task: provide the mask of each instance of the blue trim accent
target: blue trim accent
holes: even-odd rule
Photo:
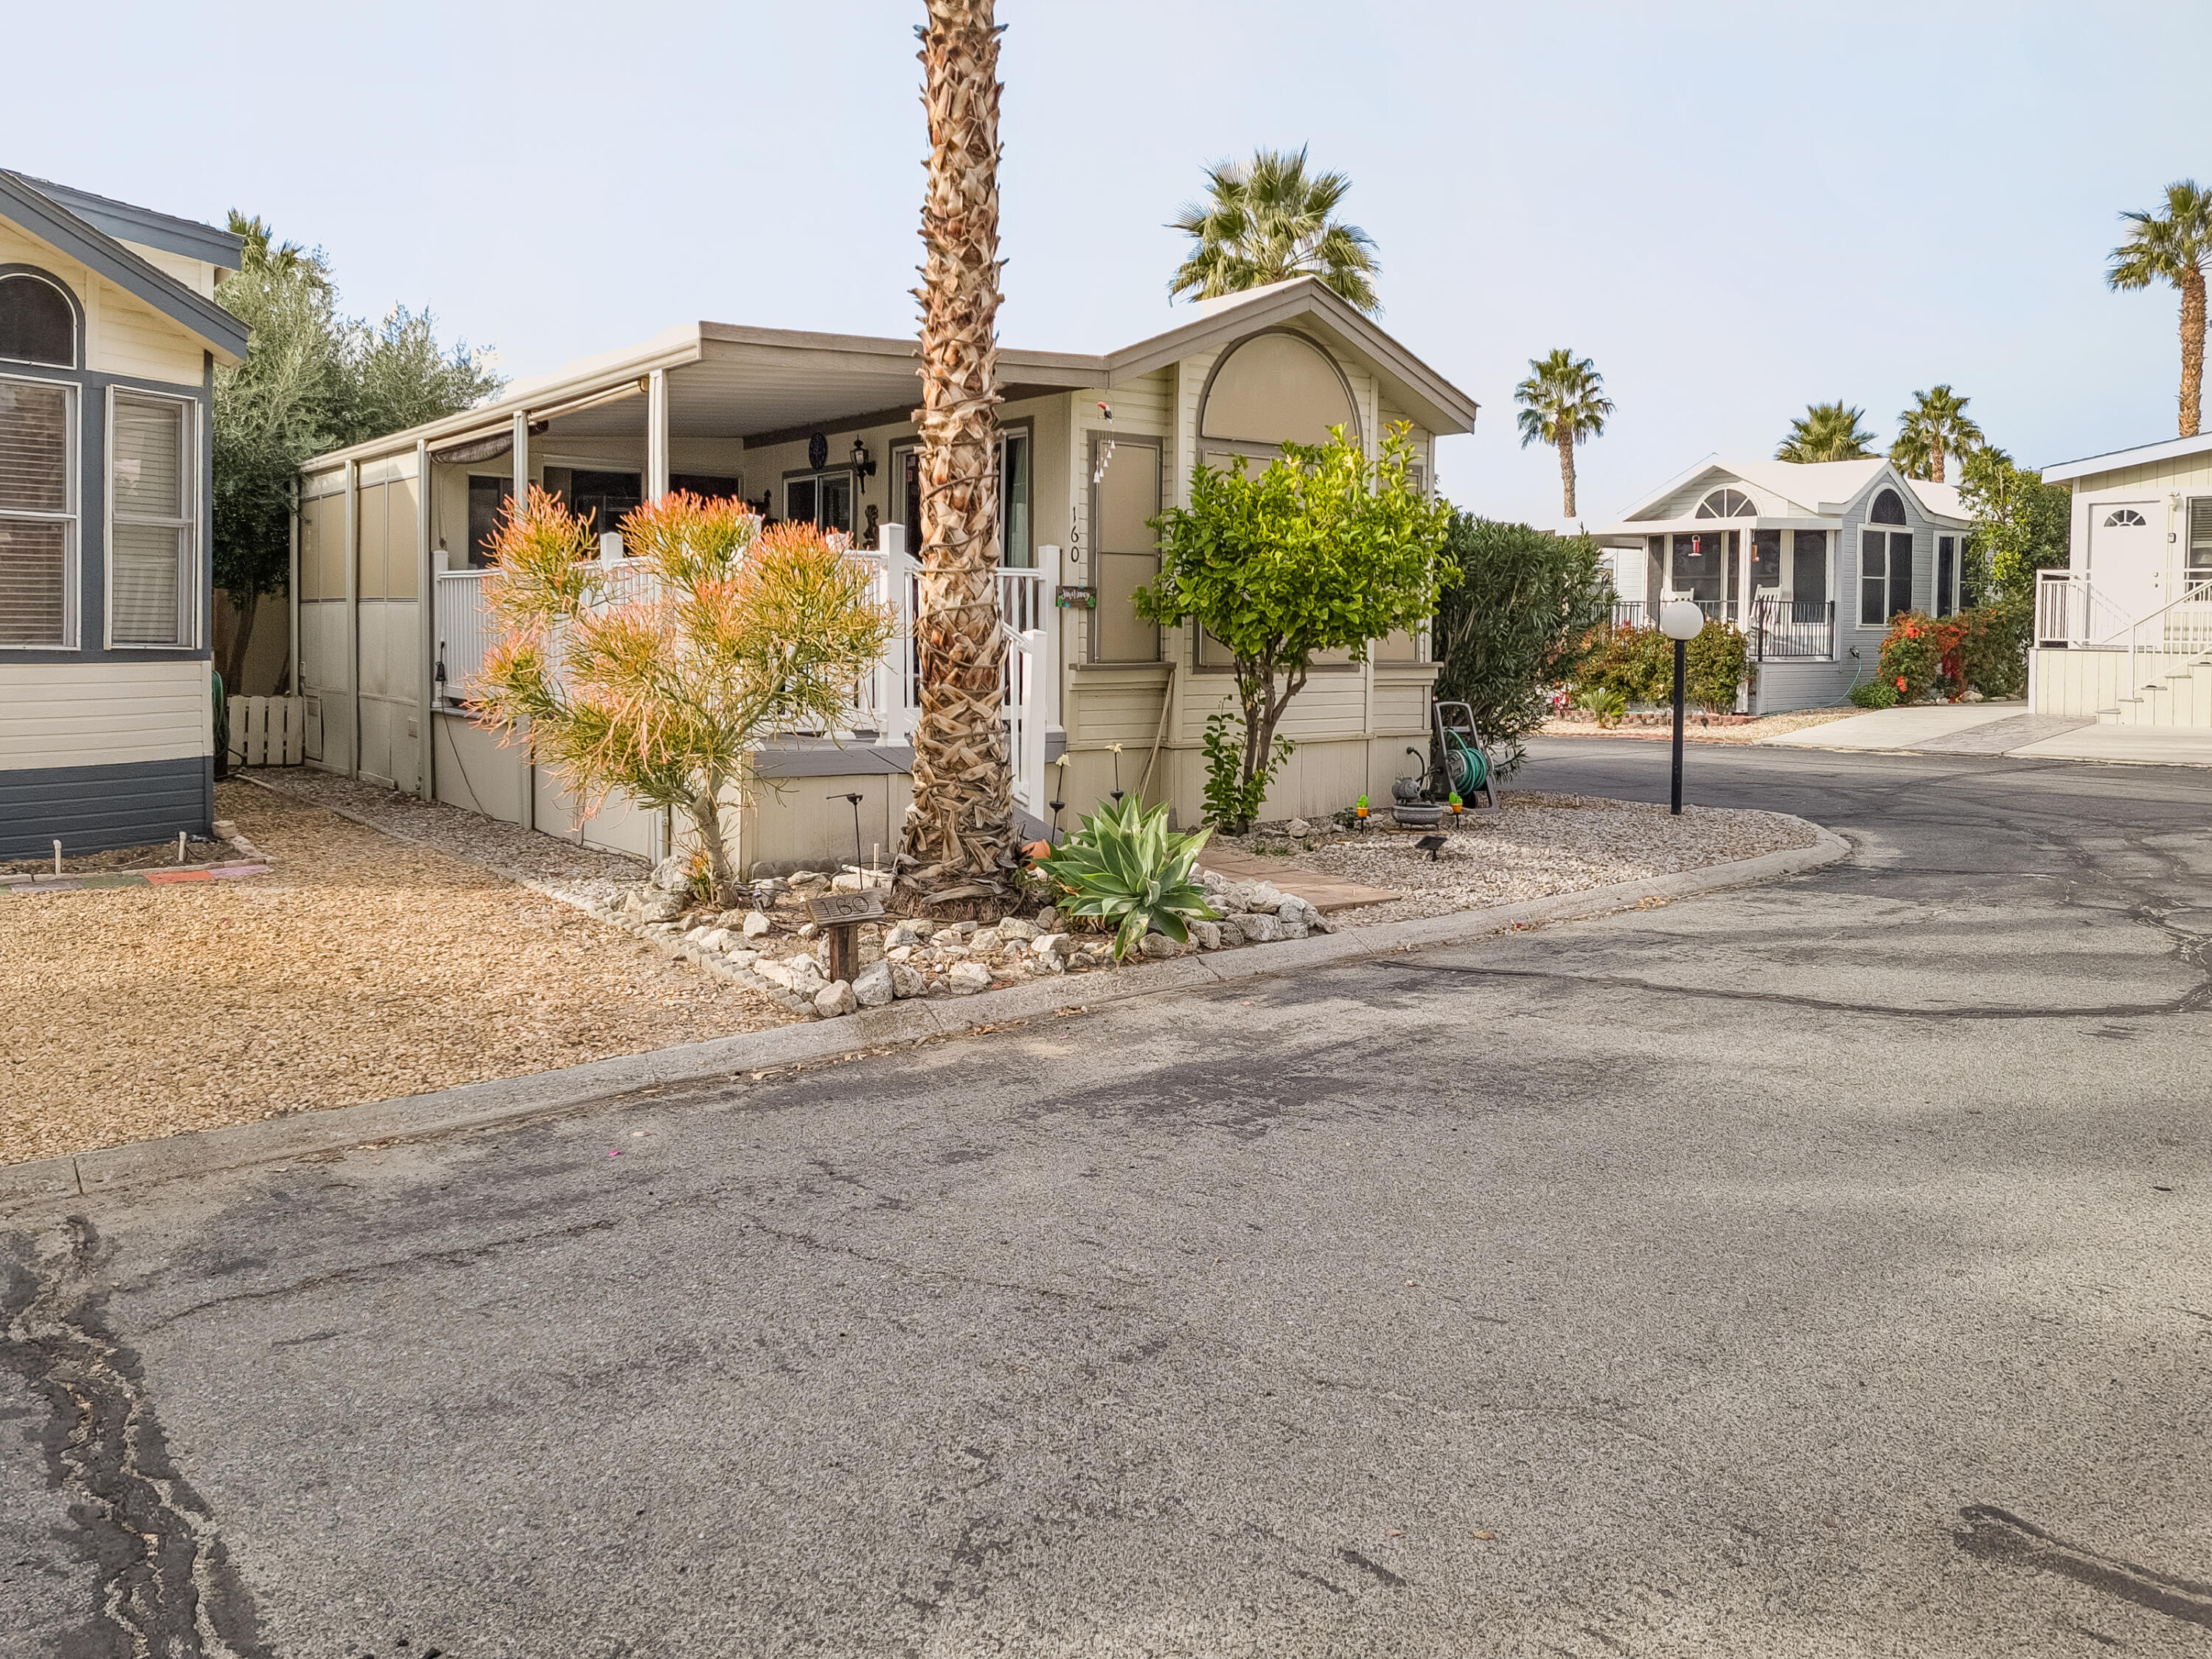
[[[245,324],[210,300],[202,297],[12,173],[0,169],[0,216],[90,268],[149,304],[196,336],[242,360],[247,351],[248,331]]]
[[[172,840],[181,831],[205,837],[212,833],[212,756],[116,765],[0,770],[0,859],[23,859],[50,855],[54,839],[63,841],[64,856]]]
[[[17,174],[26,183],[98,229],[118,240],[153,246],[234,270],[241,268],[243,239],[232,232],[40,179]]]

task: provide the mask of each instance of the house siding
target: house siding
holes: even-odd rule
[[[58,839],[66,856],[173,840],[180,831],[205,838],[212,834],[212,757],[205,755],[118,764],[0,769],[0,860],[47,856]]]

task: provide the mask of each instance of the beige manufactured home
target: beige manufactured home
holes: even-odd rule
[[[851,726],[834,733],[790,733],[760,757],[766,787],[741,824],[744,862],[852,857],[857,794],[860,856],[897,843],[917,699],[910,645],[917,368],[912,341],[786,331],[700,322],[509,390],[496,404],[317,459],[304,470],[297,520],[295,680],[307,698],[312,763],[599,846],[656,857],[672,846],[666,820],[616,804],[585,816],[559,783],[471,720],[468,687],[488,642],[478,593],[488,535],[520,479],[557,493],[611,531],[629,507],[675,489],[745,499],[767,518],[811,521],[849,534],[902,624],[889,656],[857,696]],[[1131,599],[1158,568],[1149,520],[1184,496],[1196,464],[1273,454],[1283,441],[1319,441],[1340,425],[1373,452],[1387,426],[1408,424],[1427,480],[1437,435],[1472,431],[1476,404],[1316,281],[1303,278],[1199,307],[1177,328],[1104,356],[1002,349],[1000,599],[1012,649],[1007,694],[1020,805],[1031,827],[1066,826],[1115,787],[1172,803],[1183,823],[1200,817],[1204,721],[1235,702],[1227,659],[1202,636],[1143,623]],[[1276,814],[1328,812],[1386,790],[1425,738],[1433,669],[1425,638],[1401,635],[1317,667],[1283,728],[1299,744],[1268,803]]]

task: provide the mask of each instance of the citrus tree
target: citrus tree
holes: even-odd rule
[[[589,811],[618,790],[646,805],[684,812],[699,843],[717,902],[734,904],[740,890],[729,851],[730,815],[755,786],[754,757],[763,738],[784,730],[833,728],[845,722],[854,681],[874,664],[891,631],[889,612],[869,599],[869,571],[812,525],[785,524],[766,531],[740,503],[676,493],[624,517],[623,567],[598,561],[594,527],[534,485],[523,506],[510,507],[497,535],[483,591],[497,638],[479,681],[471,688],[481,723],[528,745],[533,760],[561,774]]]
[[[1163,563],[1157,581],[1135,595],[1139,615],[1170,627],[1194,621],[1232,655],[1243,726],[1238,830],[1257,808],[1279,754],[1274,734],[1288,704],[1307,683],[1316,656],[1340,649],[1363,661],[1371,641],[1425,623],[1452,569],[1444,551],[1452,509],[1412,483],[1409,427],[1392,427],[1373,461],[1337,427],[1327,445],[1285,444],[1282,454],[1255,477],[1241,456],[1226,469],[1194,468],[1188,507],[1171,507],[1158,520]]]

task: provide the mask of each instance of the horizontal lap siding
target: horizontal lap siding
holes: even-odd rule
[[[0,770],[149,763],[209,756],[212,751],[212,698],[209,665],[204,659],[148,663],[0,664]]]
[[[67,855],[173,840],[179,833],[210,834],[209,758],[204,756],[112,766],[0,770],[0,859],[41,858],[58,838]]]
[[[101,285],[97,343],[88,365],[93,370],[177,385],[199,386],[203,379],[204,347],[174,323],[125,291],[105,283]]]

